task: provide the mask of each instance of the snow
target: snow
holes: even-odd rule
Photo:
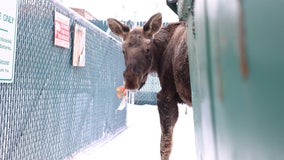
[[[160,158],[159,148],[160,142],[160,133],[161,135],[157,106],[147,105],[127,105],[127,124],[128,128],[111,141],[99,147],[95,147],[73,157],[74,160],[115,160],[113,159],[122,160],[146,160],[144,159],[153,160],[159,160]],[[174,142],[172,152],[170,159],[173,160],[196,160],[195,153],[196,153],[195,148],[194,130],[192,108],[190,108],[185,105],[179,105],[179,118],[175,127],[174,134]],[[187,115],[185,113],[187,109]]]

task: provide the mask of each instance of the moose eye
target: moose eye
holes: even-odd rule
[[[125,56],[125,51],[123,50],[122,51],[122,52]]]
[[[146,54],[145,55],[146,59],[150,61],[152,56],[151,57],[150,49],[146,49]]]
[[[149,55],[150,53],[150,49],[148,47],[146,50],[146,54]]]

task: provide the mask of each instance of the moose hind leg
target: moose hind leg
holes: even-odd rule
[[[160,152],[161,156],[161,160],[169,160],[170,155],[172,147],[173,130],[175,125],[178,118],[178,111],[177,102],[175,101],[170,101],[168,97],[167,99],[162,93],[159,93],[157,98],[158,100],[158,109],[160,118],[161,132]]]

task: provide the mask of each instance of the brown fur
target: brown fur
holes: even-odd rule
[[[121,23],[114,19],[108,19],[108,23],[111,30],[117,35],[123,38],[122,46],[125,60],[126,68],[124,72],[125,85],[127,89],[135,90],[141,88],[144,84],[147,78],[148,73],[157,71],[162,90],[158,93],[157,98],[158,109],[160,117],[161,131],[162,131],[160,148],[161,160],[168,160],[169,158],[172,146],[172,136],[174,127],[178,117],[178,110],[177,103],[183,102],[191,106],[191,90],[189,72],[188,56],[187,51],[185,22],[172,23],[160,29],[162,20],[161,14],[159,13],[152,16],[143,27],[136,28],[130,31],[129,27]]]

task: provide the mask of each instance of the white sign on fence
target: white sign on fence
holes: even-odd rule
[[[7,0],[0,0],[0,83],[9,83],[13,82],[14,72],[15,60],[16,48],[16,44],[17,14],[17,0],[10,0],[8,3]]]
[[[86,28],[77,24],[75,24],[74,42],[73,47],[73,66],[75,66],[84,67],[85,65],[85,44],[86,32]]]

